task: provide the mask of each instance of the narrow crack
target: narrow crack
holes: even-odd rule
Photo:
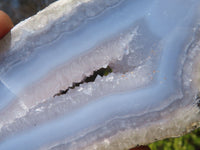
[[[110,66],[107,66],[107,68],[101,68],[98,70],[93,72],[93,74],[91,76],[87,77],[80,82],[74,83],[73,84],[73,85],[65,90],[60,90],[59,93],[56,94],[52,97],[60,96],[65,94],[70,90],[68,89],[73,89],[81,85],[82,84],[90,82],[94,82],[97,76],[100,75],[101,77],[106,76],[112,72],[112,68],[111,70]]]
[[[197,105],[200,110],[200,93],[198,93],[196,99]]]

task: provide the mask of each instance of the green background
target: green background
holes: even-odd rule
[[[178,138],[172,138],[160,141],[158,141],[149,145],[149,146],[151,149],[152,150],[200,150],[200,128],[188,134]]]

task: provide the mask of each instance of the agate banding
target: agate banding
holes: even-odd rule
[[[73,150],[80,149],[106,149],[113,150],[128,149],[137,145],[146,144],[169,137],[179,136],[199,127],[200,116],[199,107],[200,77],[200,65],[199,61],[200,51],[200,30],[199,26],[200,20],[200,0],[171,0],[167,1],[161,0],[100,0],[61,0],[52,4],[34,16],[20,23],[12,29],[11,34],[4,38],[0,43],[0,149],[13,149],[17,146],[20,149],[69,149]],[[104,77],[98,76],[94,82],[85,83],[84,79],[100,68],[112,67],[113,72]],[[82,82],[80,85],[61,95],[54,96],[61,90],[66,90],[74,84]]]

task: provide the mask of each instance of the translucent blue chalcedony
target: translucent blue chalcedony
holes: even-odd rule
[[[68,149],[72,150],[81,149],[106,149],[113,150],[127,149],[139,144],[147,144],[154,141],[183,134],[198,126],[200,115],[196,100],[200,90],[199,74],[200,38],[200,0],[194,0],[106,0],[70,1],[60,0],[27,20],[18,24],[12,31],[10,36],[0,41],[0,149],[4,150],[17,148],[21,150],[32,149]],[[97,76],[94,82],[85,83],[85,78],[93,74],[93,72],[109,65],[114,71],[105,77]],[[61,89],[69,92],[61,95],[57,94]],[[70,90],[70,87],[76,83],[81,84]]]

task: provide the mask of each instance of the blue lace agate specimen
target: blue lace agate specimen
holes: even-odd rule
[[[20,23],[12,29],[11,33],[0,41],[0,150],[18,149],[23,150],[45,149],[52,150],[56,149],[78,150],[101,150],[105,149],[114,150],[128,149],[137,145],[146,144],[169,137],[179,136],[200,126],[200,19],[200,0],[93,0],[59,0],[34,16]],[[95,71],[109,66],[113,72],[104,77],[98,76],[94,82],[85,82],[85,78],[91,76]],[[76,83],[82,83],[71,90],[70,88]],[[64,93],[59,91],[68,90]]]

